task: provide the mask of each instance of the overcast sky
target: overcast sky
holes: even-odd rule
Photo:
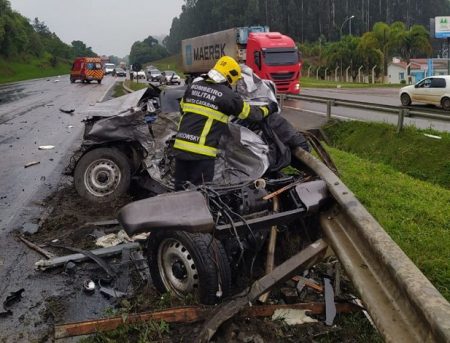
[[[183,0],[65,0],[9,0],[13,10],[32,20],[37,17],[49,27],[50,31],[55,32],[62,41],[69,44],[74,40],[81,40],[88,46],[92,47],[93,51],[101,55],[112,55],[123,57],[129,54],[132,44],[136,41],[141,41],[150,35],[154,36],[167,35],[171,27],[172,19],[180,14]]]

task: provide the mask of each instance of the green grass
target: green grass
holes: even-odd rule
[[[362,159],[350,153],[333,148],[329,148],[341,174],[341,178],[344,182],[354,193],[365,207],[378,221],[393,239],[443,295],[449,301],[450,299],[450,190],[414,178],[404,174],[387,165],[376,163]]]
[[[138,82],[128,80],[127,80],[124,81],[125,85],[126,86],[134,91],[136,91],[148,87],[148,83],[144,80],[141,80]]]
[[[70,71],[71,64],[67,61],[59,61],[55,67],[52,67],[48,57],[49,56],[38,59],[33,59],[27,62],[24,62],[12,60],[12,61],[0,59],[0,84],[3,83],[14,82],[24,80],[68,74]]]
[[[415,178],[433,183],[450,189],[450,134],[428,130],[419,130],[413,127],[407,127],[398,135],[394,126],[387,124],[348,121],[350,122],[331,122],[324,129],[334,147],[346,151],[351,152],[362,158],[376,162],[380,162],[391,166],[397,170],[407,174]],[[441,139],[430,138],[424,135],[428,133],[441,137]]]
[[[318,80],[314,77],[307,77],[303,76],[300,80],[300,86],[303,88],[362,88],[378,88],[382,87],[397,88],[403,87],[405,85],[397,84],[384,84],[380,83],[370,84],[364,83],[342,82],[330,81],[318,79]],[[305,75],[306,73],[304,70],[303,72]]]
[[[163,59],[151,62],[145,65],[145,66],[150,65],[152,65],[156,67],[161,71],[168,70],[172,70],[176,72],[182,77],[184,73],[182,67],[181,55],[177,54],[178,55],[173,55]]]

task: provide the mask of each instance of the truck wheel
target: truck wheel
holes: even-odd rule
[[[70,83],[74,83],[75,81],[75,79],[71,77],[70,78]]]
[[[130,186],[131,174],[131,170],[130,163],[126,155],[119,150],[114,148],[98,148],[88,152],[82,156],[75,167],[74,176],[74,184],[76,189],[80,196],[90,201],[99,203],[102,202],[108,202],[118,198],[127,192]]]
[[[101,84],[102,80],[100,79],[101,80],[97,80],[98,84]]]
[[[221,243],[209,234],[195,233],[190,233],[182,231],[162,231],[155,233],[150,236],[148,243],[147,255],[151,276],[155,287],[162,293],[169,292],[180,298],[191,294],[203,304],[215,304],[230,294],[231,286],[231,270],[226,253]]]

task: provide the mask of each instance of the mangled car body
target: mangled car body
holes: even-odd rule
[[[162,292],[169,291],[181,297],[194,292],[203,303],[215,303],[237,291],[238,276],[252,274],[256,257],[266,243],[273,227],[293,229],[315,238],[319,232],[316,217],[319,210],[326,205],[327,192],[325,183],[315,176],[299,168],[288,174],[282,170],[291,164],[292,149],[308,148],[305,139],[279,114],[273,114],[264,124],[252,123],[246,127],[239,120],[230,121],[228,133],[222,137],[220,144],[221,152],[216,161],[213,183],[199,186],[187,185],[185,191],[174,192],[172,173],[174,169],[172,145],[179,118],[178,100],[183,96],[184,87],[162,90],[153,88],[133,94],[132,99],[112,104],[120,109],[112,116],[99,116],[97,112],[87,120],[83,145],[77,156],[74,176],[76,189],[83,196],[94,201],[107,201],[126,192],[132,176],[139,180],[140,184],[155,196],[126,205],[120,212],[119,221],[129,234],[152,231],[146,248],[153,284]],[[248,69],[243,69],[244,78],[237,90],[250,102],[258,104],[276,101],[273,85],[258,78]],[[100,112],[108,114],[108,106]],[[138,106],[128,107],[134,101]]]

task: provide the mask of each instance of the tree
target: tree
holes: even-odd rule
[[[166,48],[159,44],[157,40],[151,36],[149,36],[142,41],[138,41],[133,44],[130,53],[130,63],[134,64],[137,63],[143,64],[166,57],[168,56],[168,52]]]
[[[392,24],[395,46],[396,46],[395,50],[406,63],[409,64],[412,58],[431,54],[432,48],[429,39],[429,35],[426,29],[421,25],[413,25],[408,31],[405,27],[404,23],[400,22]],[[407,69],[408,80],[410,77],[410,66]]]
[[[72,41],[72,50],[75,57],[94,57],[98,55],[94,52],[93,52],[91,47],[87,47],[85,43],[79,40],[75,40],[77,41]]]
[[[360,49],[377,49],[382,55],[382,61],[381,69],[383,77],[383,83],[384,81],[384,77],[387,76],[387,66],[389,61],[392,57],[393,47],[395,43],[395,36],[391,27],[387,24],[383,22],[378,22],[374,24],[372,31],[367,32],[363,35],[361,40]]]

